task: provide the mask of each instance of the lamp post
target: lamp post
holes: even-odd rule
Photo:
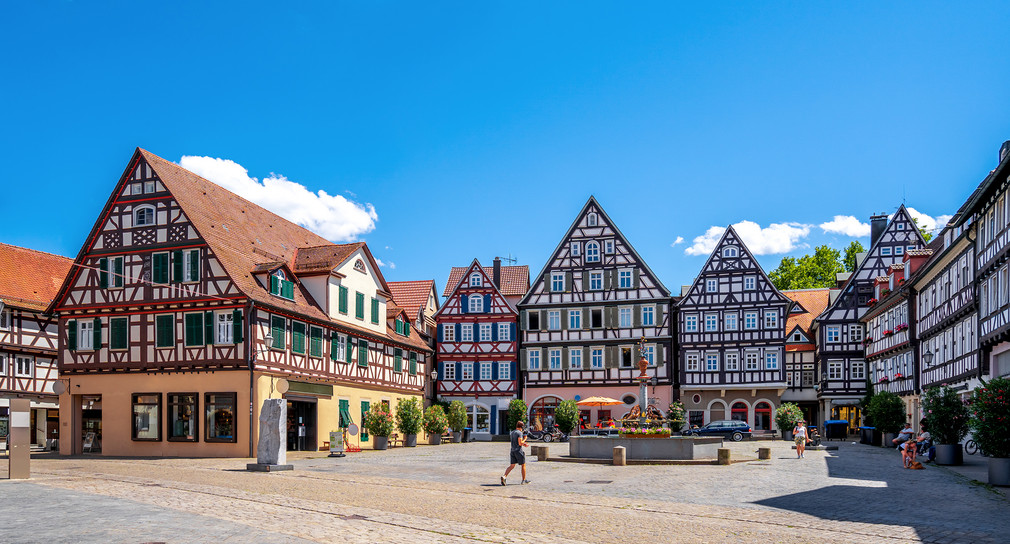
[[[437,401],[437,382],[438,372],[437,368],[433,368],[429,375],[430,376],[432,405],[434,405]]]
[[[639,382],[640,426],[644,428],[647,416],[647,408],[648,404],[647,388],[650,378],[646,371],[648,367],[648,361],[644,355],[644,350],[646,338],[643,336],[639,342],[639,349],[640,357],[638,364],[640,374],[635,379]]]
[[[934,356],[934,354],[927,348],[925,352],[922,355],[922,359],[924,364],[924,368],[931,367]]]

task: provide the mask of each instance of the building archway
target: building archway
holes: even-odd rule
[[[491,428],[490,409],[486,406],[480,403],[472,402],[465,405],[467,416],[467,426],[471,428],[473,433],[478,434],[491,434]]]
[[[560,397],[547,395],[538,399],[529,407],[529,424],[531,429],[536,430],[542,430],[550,425],[554,425],[554,416],[556,408],[562,399]]]
[[[731,411],[731,419],[737,421],[749,422],[749,407],[744,401],[737,401],[732,404]]]
[[[772,409],[770,404],[765,401],[759,401],[754,408],[754,429],[759,430],[771,430],[772,420]]]
[[[720,400],[714,400],[709,403],[707,411],[710,418],[704,423],[709,423],[713,421],[723,420],[727,419],[726,415],[727,407],[724,401]]]

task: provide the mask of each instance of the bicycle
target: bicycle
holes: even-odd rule
[[[967,454],[972,455],[978,452],[978,447],[976,442],[972,439],[968,439],[964,445],[964,449]]]

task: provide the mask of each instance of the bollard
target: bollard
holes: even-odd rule
[[[718,460],[717,464],[722,465],[730,465],[730,449],[726,448],[718,448]]]
[[[758,449],[758,458],[761,460],[766,460],[770,459],[771,451],[769,447],[762,447]]]
[[[549,455],[549,446],[531,446],[531,454],[535,456],[538,461],[548,461]]]
[[[623,446],[615,446],[613,449],[613,466],[626,466],[626,448]]]

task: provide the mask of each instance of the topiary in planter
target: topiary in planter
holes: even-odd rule
[[[995,378],[976,388],[973,393],[970,408],[971,416],[970,423],[973,438],[982,453],[993,458],[1010,458],[1010,379],[1004,378]]]
[[[392,433],[393,427],[393,417],[385,407],[381,404],[375,404],[365,413],[364,420],[364,426],[371,435],[379,437],[387,437]]]
[[[899,432],[907,420],[904,404],[900,397],[890,392],[885,391],[874,394],[868,406],[868,412],[877,429],[884,433],[889,433],[893,434]]]
[[[575,400],[565,400],[560,402],[555,411],[555,422],[563,433],[570,434],[578,424],[579,418],[579,410]]]
[[[969,432],[969,415],[968,410],[964,403],[954,391],[948,387],[933,387],[926,390],[922,398],[922,408],[925,416],[927,429],[935,444],[956,445],[960,443]]]
[[[522,399],[514,399],[509,403],[508,416],[508,428],[510,431],[515,428],[517,422],[526,420],[527,414],[527,405]]]
[[[671,431],[680,431],[686,423],[686,410],[683,403],[679,401],[673,401],[668,408],[667,419]]]
[[[447,416],[449,428],[450,428],[455,432],[461,432],[467,426],[468,420],[468,415],[465,407],[462,401],[455,400],[450,403]]]
[[[430,436],[441,436],[447,430],[449,426],[447,417],[442,407],[438,405],[432,405],[424,412],[423,421],[423,427],[426,433]]]
[[[423,414],[419,400],[416,397],[400,398],[397,403],[396,414],[396,425],[399,432],[405,435],[415,435],[420,432],[422,423]]]
[[[776,423],[783,436],[792,431],[800,421],[803,421],[804,417],[800,408],[796,403],[784,402],[777,408],[775,418]]]

